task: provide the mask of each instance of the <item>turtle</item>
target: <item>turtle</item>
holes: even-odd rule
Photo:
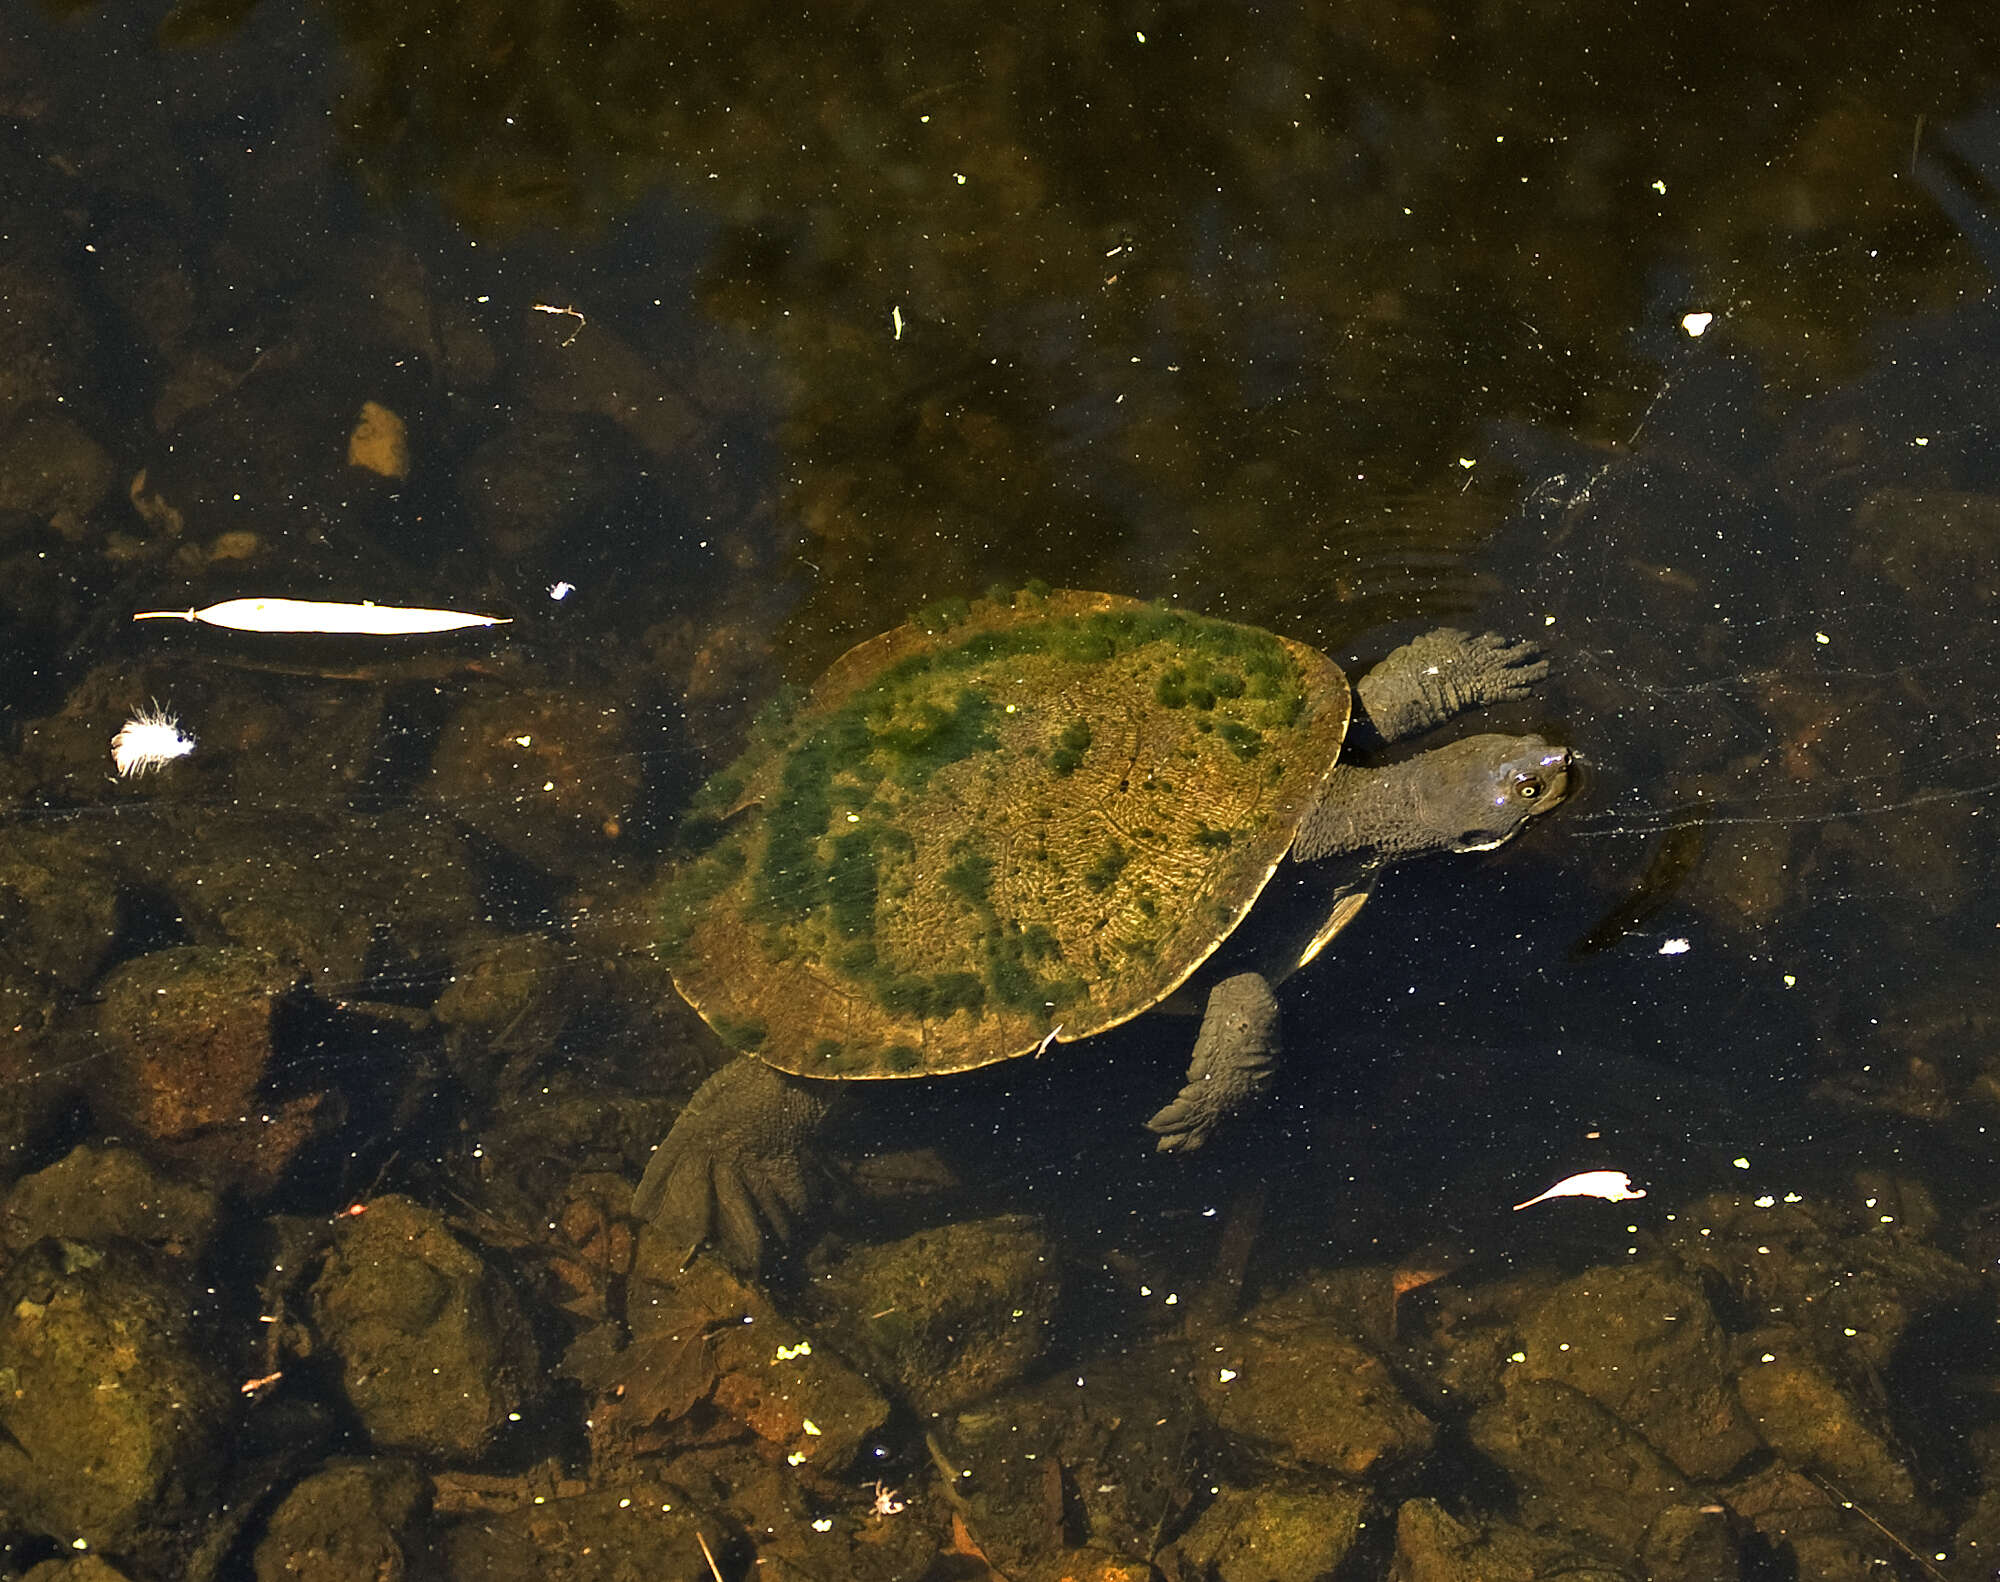
[[[705,1242],[751,1272],[815,1205],[816,1133],[845,1082],[939,1077],[1089,1039],[1157,1007],[1201,1010],[1185,1086],[1146,1123],[1163,1151],[1191,1152],[1271,1088],[1280,1046],[1276,984],[1312,960],[1352,920],[1385,866],[1430,852],[1491,850],[1563,800],[1571,782],[1571,750],[1536,736],[1474,735],[1385,764],[1360,761],[1473,707],[1523,697],[1550,669],[1537,645],[1445,628],[1415,637],[1353,682],[1325,653],[1264,629],[1118,595],[1036,586],[938,606],[847,651],[788,713],[761,721],[742,755],[700,791],[682,822],[692,853],[662,888],[659,945],[679,993],[740,1057],[721,1066],[695,1093],[649,1159],[632,1208],[692,1254]]]

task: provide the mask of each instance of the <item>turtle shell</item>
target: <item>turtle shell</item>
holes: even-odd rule
[[[973,1068],[1100,1032],[1136,1016],[1174,991],[1234,929],[1268,882],[1339,753],[1352,703],[1345,675],[1320,652],[1265,631],[1102,593],[1024,592],[938,611],[862,643],[834,664],[785,723],[765,725],[743,756],[707,786],[689,821],[706,828],[708,845],[665,890],[663,947],[680,993],[727,1041],[792,1074],[847,1079],[923,1076]]]

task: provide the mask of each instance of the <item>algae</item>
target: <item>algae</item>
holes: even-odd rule
[[[956,636],[916,648],[822,709],[774,713],[740,760],[711,780],[685,822],[715,843],[666,890],[663,938],[671,960],[714,905],[737,906],[773,965],[804,957],[826,962],[891,1015],[929,1020],[981,1015],[990,1003],[1045,1018],[1087,993],[1081,963],[1068,962],[1050,919],[1024,912],[1019,888],[1002,902],[995,855],[978,841],[982,805],[1024,795],[1043,832],[1014,844],[1012,862],[1048,872],[1062,812],[1033,794],[1083,770],[1098,733],[1084,712],[1070,712],[1058,730],[1026,724],[1038,705],[1088,697],[1092,669],[1117,660],[1116,687],[1140,686],[1145,704],[1190,711],[1190,733],[1175,751],[1195,765],[1220,750],[1247,760],[1302,713],[1306,699],[1299,667],[1274,634],[1153,605],[989,623],[996,608],[1032,609],[1047,595],[1029,588],[990,605],[940,600],[914,620],[921,632]],[[1069,878],[1027,892],[1030,907],[1058,906],[1082,892],[1142,931],[1112,947],[1137,959],[1157,956],[1165,936],[1190,921],[1156,901],[1150,882],[1126,896],[1127,872],[1172,838],[1151,820],[1141,851],[1115,837]],[[912,862],[945,820],[968,825],[942,869],[924,875]],[[940,927],[958,931],[955,948],[926,970],[915,948]],[[1203,824],[1179,838],[1210,852],[1231,846],[1237,834]],[[983,777],[955,777],[948,795],[930,788],[954,764],[990,757]],[[739,830],[732,815],[747,786],[769,788]],[[742,1048],[759,1027],[737,1022],[725,1036]],[[1144,789],[1155,800],[1174,791],[1148,771]]]

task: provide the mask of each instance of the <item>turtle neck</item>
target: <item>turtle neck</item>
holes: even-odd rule
[[[1340,764],[1326,777],[1319,799],[1303,818],[1291,852],[1300,861],[1311,861],[1334,854],[1355,854],[1388,861],[1438,850],[1443,843],[1426,820],[1421,784],[1425,764],[1421,758],[1379,768]]]

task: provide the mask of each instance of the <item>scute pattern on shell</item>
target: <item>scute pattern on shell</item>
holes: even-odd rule
[[[1350,709],[1347,680],[1324,654],[1264,631],[1103,594],[1062,591],[979,601],[939,622],[912,622],[862,644],[833,665],[798,712],[710,784],[711,843],[663,896],[664,948],[680,991],[725,1039],[794,1074],[849,1078],[914,1076],[966,1069],[1102,1032],[1169,995],[1227,936],[1266,884],[1339,751]]]

